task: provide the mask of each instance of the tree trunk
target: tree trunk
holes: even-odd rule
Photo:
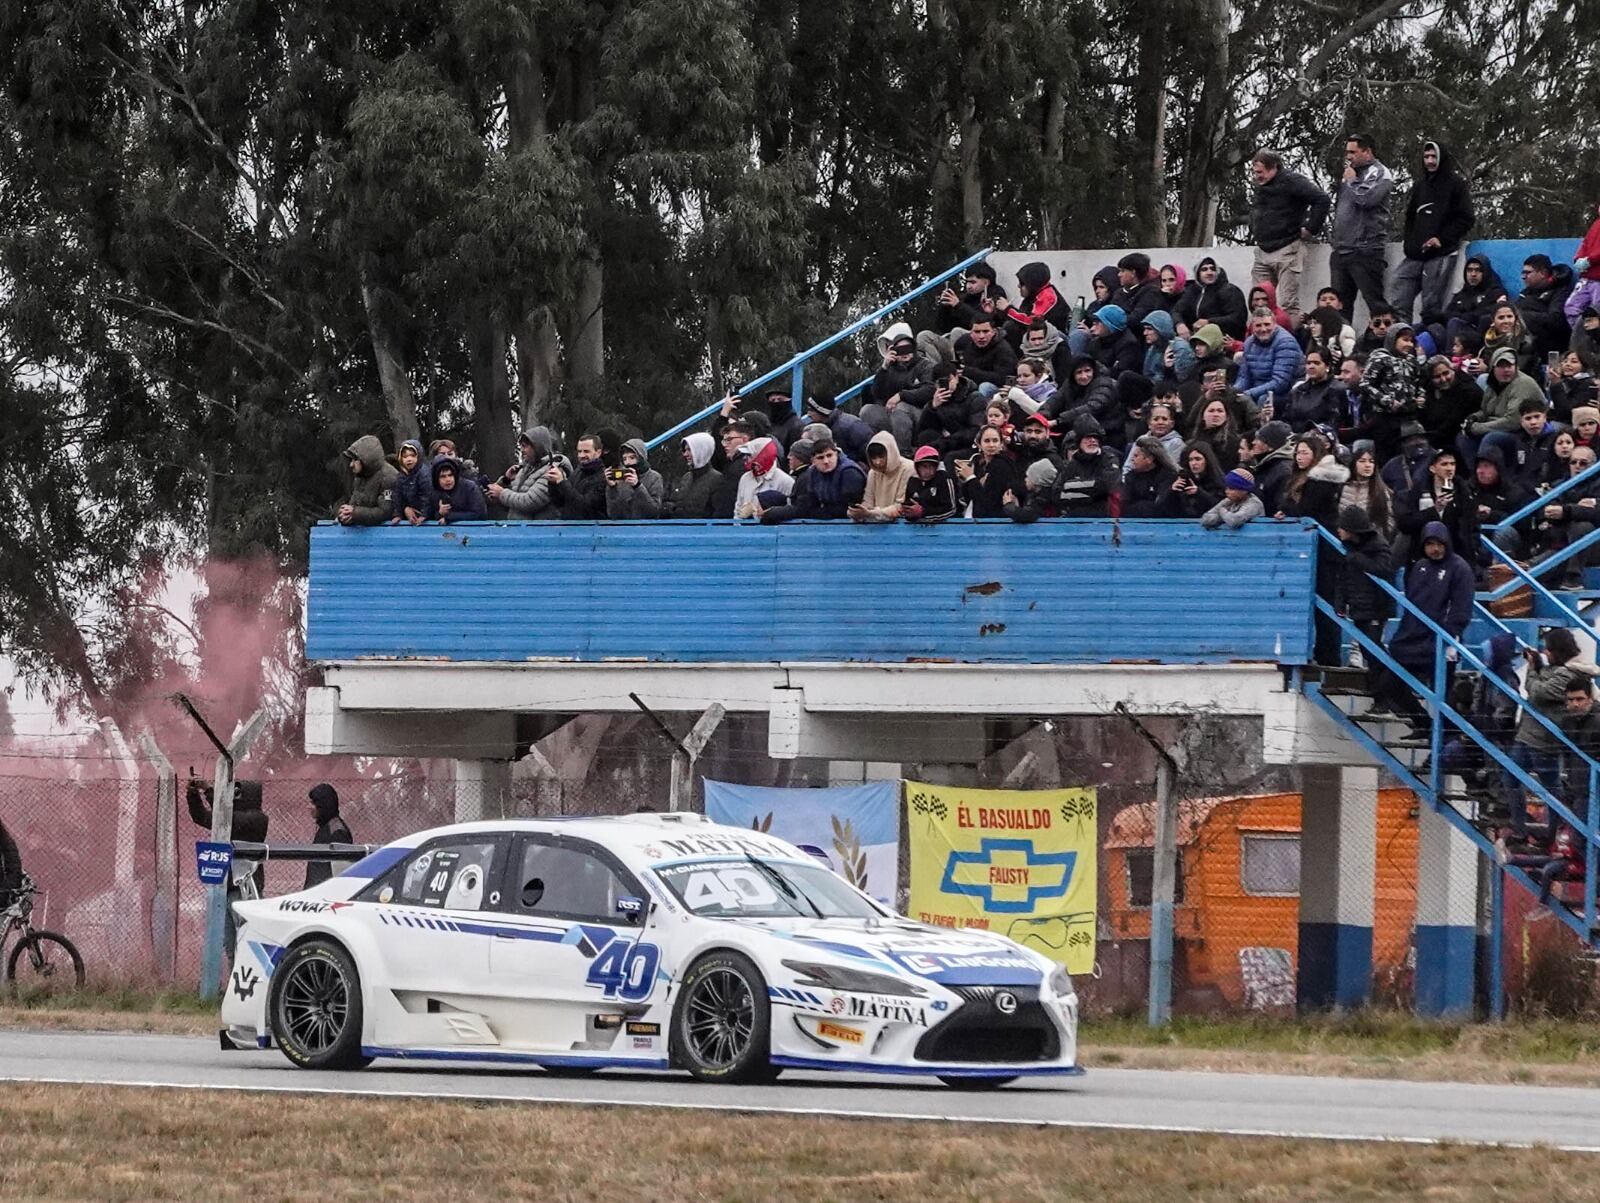
[[[1191,126],[1186,187],[1183,194],[1178,242],[1186,246],[1209,246],[1214,236],[1220,190],[1226,185],[1223,149],[1227,143],[1229,108],[1229,0],[1208,0],[1205,10],[1207,44],[1199,54],[1206,67]]]
[[[584,256],[579,266],[578,286],[574,308],[565,337],[568,378],[575,382],[599,381],[604,375],[604,329],[603,325],[604,269],[599,253],[592,250]]]
[[[1166,62],[1168,54],[1169,15],[1164,0],[1149,0],[1140,7],[1142,26],[1139,41],[1139,66],[1135,89],[1135,138],[1138,150],[1139,169],[1135,191],[1137,211],[1135,240],[1154,247],[1168,246],[1165,165],[1165,138],[1167,118]]]
[[[545,94],[545,79],[539,45],[536,36],[531,45],[512,58],[504,85],[507,102],[509,150],[514,154],[524,150],[547,136],[547,104]]]
[[[1050,85],[1046,100],[1044,125],[1041,147],[1041,159],[1051,167],[1046,196],[1039,207],[1038,244],[1039,249],[1061,248],[1064,244],[1064,213],[1059,198],[1064,160],[1064,132],[1067,110],[1065,87],[1059,80],[1054,80]]]
[[[543,422],[560,383],[560,346],[554,321],[548,306],[541,306],[532,313],[524,316],[515,329],[515,347],[519,378],[521,423],[524,429]]]
[[[505,328],[484,308],[473,314],[468,333],[469,352],[476,419],[476,449],[479,466],[492,477],[498,477],[512,462],[516,445],[507,356],[507,337]]]
[[[985,246],[986,232],[983,209],[983,183],[979,159],[983,133],[983,122],[976,116],[976,104],[969,100],[961,123],[960,140],[960,184],[961,192],[963,249],[968,251]]]
[[[399,338],[383,317],[375,290],[365,277],[362,282],[362,296],[380,379],[395,441],[420,438],[415,399]]]

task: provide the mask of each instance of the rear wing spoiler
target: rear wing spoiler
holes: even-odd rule
[[[270,860],[348,862],[353,863],[362,859],[382,845],[342,844],[272,844],[244,841],[233,841],[232,848],[234,860],[255,863],[264,863]]]

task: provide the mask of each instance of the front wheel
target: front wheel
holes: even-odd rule
[[[940,1080],[947,1086],[955,1090],[973,1092],[997,1089],[1017,1080],[1016,1075],[988,1077],[948,1076],[940,1074]]]
[[[70,940],[54,932],[39,930],[29,934],[13,948],[7,963],[7,978],[18,993],[44,994],[82,989],[86,978],[82,957]]]
[[[695,963],[685,975],[673,1020],[673,1046],[682,1065],[698,1080],[742,1083],[769,1080],[774,1076],[770,1062],[770,1009],[764,977],[748,958],[734,951],[711,953]]]
[[[273,1034],[280,1049],[296,1065],[304,1068],[345,1070],[362,1068],[372,1060],[361,1052],[363,1010],[359,975],[351,955],[340,945],[327,939],[313,939],[288,951],[273,973],[268,1001],[268,1010]]]

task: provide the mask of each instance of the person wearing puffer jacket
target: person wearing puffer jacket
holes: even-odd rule
[[[400,470],[393,487],[393,515],[390,520],[391,525],[407,522],[411,525],[420,525],[426,521],[433,506],[431,476],[422,443],[414,439],[403,442],[398,455]]]
[[[393,515],[394,486],[399,474],[388,461],[379,438],[370,434],[359,437],[345,450],[345,459],[350,478],[349,492],[344,503],[335,510],[334,516],[340,524],[374,526],[386,524]]]
[[[1184,340],[1176,338],[1174,321],[1169,313],[1158,309],[1148,314],[1142,323],[1141,332],[1145,347],[1142,374],[1154,383],[1165,381],[1182,382],[1192,378],[1196,362],[1192,347]]]
[[[516,519],[557,519],[560,515],[560,506],[554,496],[548,479],[551,469],[558,467],[569,477],[572,471],[569,461],[557,452],[553,434],[545,426],[535,426],[523,432],[519,439],[520,460],[499,479],[488,486],[489,499],[504,507],[509,517]]]
[[[721,473],[710,465],[716,442],[709,433],[697,432],[684,437],[681,444],[681,454],[689,470],[674,483],[672,493],[663,506],[663,517],[682,519],[705,519],[713,516],[714,496],[722,480]]]
[[[735,503],[734,518],[740,520],[752,520],[758,516],[758,498],[763,494],[781,494],[786,500],[792,493],[794,480],[779,464],[779,449],[777,443],[769,437],[754,439],[750,445],[750,453],[745,462],[745,469],[738,482]]]
[[[475,480],[466,474],[458,460],[449,456],[439,456],[430,467],[430,509],[426,519],[445,525],[468,521],[482,521],[488,518],[486,501]]]
[[[1373,351],[1362,373],[1359,390],[1363,407],[1373,418],[1372,437],[1376,443],[1380,460],[1386,460],[1400,450],[1402,426],[1420,414],[1423,403],[1423,371],[1421,362],[1416,357],[1414,332],[1408,324],[1399,321],[1388,330],[1383,348]]]
[[[646,445],[642,439],[635,438],[625,441],[621,452],[622,476],[618,480],[608,475],[606,495],[606,515],[612,519],[652,519],[661,517],[665,491],[664,482],[659,472],[649,466]],[[778,441],[769,438],[776,446]]]
[[[1292,385],[1302,374],[1304,356],[1297,339],[1278,324],[1271,311],[1263,308],[1253,313],[1251,337],[1245,342],[1235,388],[1259,404],[1264,403],[1269,392],[1277,398],[1286,398]]]
[[[1245,338],[1248,322],[1248,310],[1244,293],[1229,281],[1226,273],[1213,257],[1205,256],[1195,267],[1195,280],[1199,286],[1198,290],[1186,292],[1172,311],[1180,334],[1191,338],[1209,325],[1217,326],[1224,337],[1239,339]]]
[[[1051,272],[1047,263],[1032,262],[1022,266],[1016,274],[1020,303],[1006,312],[1007,326],[1004,334],[1014,347],[1020,345],[1023,334],[1030,328],[1034,319],[1041,317],[1060,328],[1065,328],[1070,319],[1071,307],[1051,282]]]

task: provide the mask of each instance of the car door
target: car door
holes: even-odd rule
[[[509,928],[489,943],[489,971],[495,993],[516,1004],[502,1013],[519,1017],[505,1025],[507,1034],[520,1045],[555,1052],[610,1049],[616,1040],[615,1016],[640,1013],[655,991],[660,958],[643,902],[647,897],[636,878],[611,853],[588,841],[553,834],[525,834],[513,838],[501,907]],[[525,936],[523,929],[560,934]]]
[[[383,971],[376,980],[391,989],[436,998],[477,998],[488,990],[490,926],[484,921],[500,903],[509,839],[501,833],[474,833],[443,836],[429,841],[360,893],[352,920],[367,926],[379,951]]]

